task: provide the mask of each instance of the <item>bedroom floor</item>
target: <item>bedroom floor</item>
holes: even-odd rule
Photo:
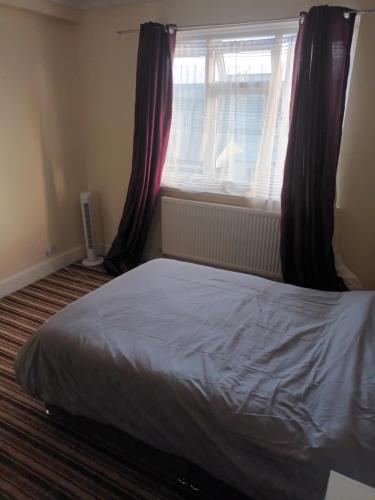
[[[243,496],[225,485],[204,479],[205,486],[210,483],[206,493],[196,492],[178,483],[177,479],[181,471],[178,459],[169,460],[165,466],[165,455],[109,427],[60,414],[47,416],[43,405],[25,394],[15,380],[13,362],[17,352],[30,335],[49,317],[76,299],[104,284],[111,279],[102,268],[88,269],[78,265],[72,265],[0,300],[0,498],[11,499],[102,499],[214,499],[241,500]],[[173,462],[175,470],[170,469]]]

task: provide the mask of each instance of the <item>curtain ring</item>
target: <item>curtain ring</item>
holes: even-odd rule
[[[177,25],[173,24],[170,24],[166,25],[166,30],[168,34],[172,35],[177,29]]]

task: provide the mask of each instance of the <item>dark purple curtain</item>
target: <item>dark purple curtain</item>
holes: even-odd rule
[[[346,290],[345,285],[336,273],[332,241],[334,226],[334,208],[336,188],[336,173],[340,146],[354,19],[354,14],[345,19],[344,15],[349,9],[338,7],[319,6],[312,8],[305,16],[298,33],[294,64],[292,90],[290,127],[281,200],[281,242],[280,246],[283,278],[285,282],[306,287],[324,290]]]
[[[159,194],[161,176],[166,154],[170,130],[172,110],[172,69],[176,35],[173,27],[150,22],[141,25],[139,40],[136,87],[135,119],[133,149],[132,171],[125,205],[117,233],[110,250],[104,261],[104,265],[109,274],[118,275],[137,265],[142,255],[156,202]]]

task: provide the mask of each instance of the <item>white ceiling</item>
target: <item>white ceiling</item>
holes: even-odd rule
[[[48,0],[51,2],[57,4],[64,5],[75,8],[80,9],[88,9],[92,8],[109,6],[114,5],[129,4],[140,3],[148,0]]]

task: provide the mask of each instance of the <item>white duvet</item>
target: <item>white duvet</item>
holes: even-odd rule
[[[248,275],[159,258],[137,268],[75,302],[46,322],[22,349],[16,361],[16,373],[21,386],[35,397],[73,413],[111,424],[158,448],[184,457],[257,499],[323,499],[330,468],[375,487],[375,292],[322,292],[276,283]]]

